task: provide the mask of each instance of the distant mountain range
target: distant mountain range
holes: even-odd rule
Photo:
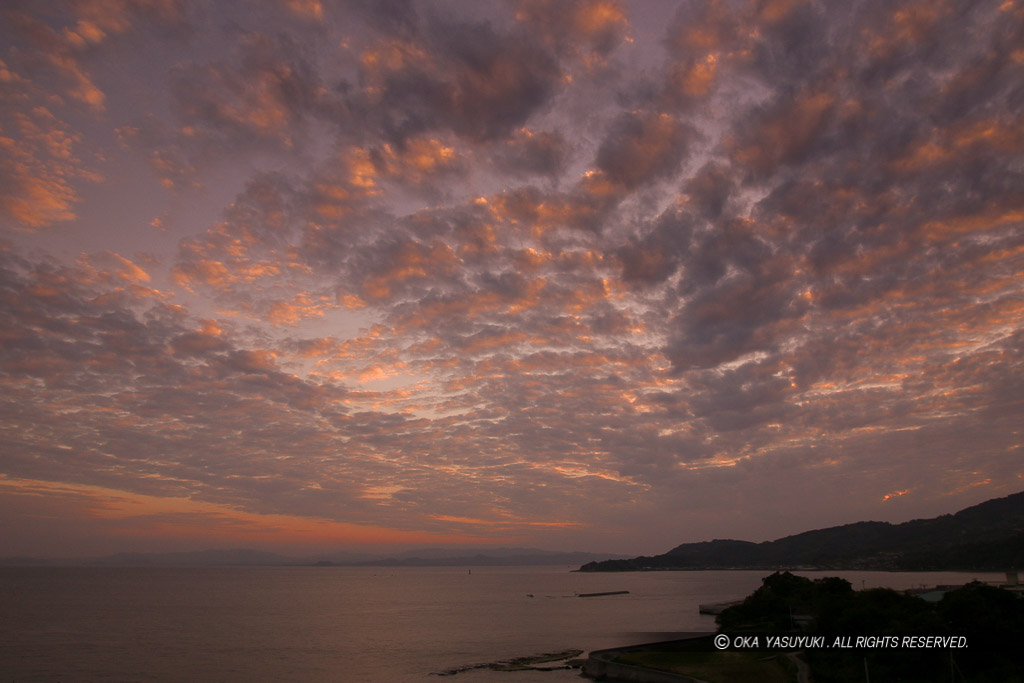
[[[339,552],[298,558],[250,549],[212,550],[166,553],[124,553],[92,558],[48,558],[14,557],[0,558],[0,566],[193,566],[382,566],[387,567],[410,566],[509,566],[554,565],[577,566],[583,563],[609,559],[621,559],[628,556],[611,554],[547,551],[529,548],[489,548],[484,550],[441,548],[425,548],[392,555],[374,555],[366,553]]]
[[[733,540],[716,540],[680,545],[661,555],[590,562],[580,567],[580,571],[593,572],[660,570],[722,569],[726,568],[759,569],[805,568],[916,571],[975,570],[1000,571],[1024,567],[1024,496],[1023,492],[982,503],[953,514],[930,519],[919,519],[896,525],[884,522],[862,522],[816,530],[761,543]]]

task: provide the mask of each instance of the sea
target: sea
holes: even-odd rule
[[[80,567],[0,568],[0,681],[320,681],[518,683],[581,681],[578,670],[498,671],[473,666],[553,652],[599,649],[668,639],[677,634],[714,631],[714,617],[698,614],[699,604],[741,599],[759,586],[766,571],[676,571],[625,573],[578,573],[571,567],[409,567],[405,568],[327,567]],[[841,576],[858,589],[882,586],[897,589],[1003,579],[1001,574],[852,572],[793,572],[807,577]],[[577,597],[582,593],[629,591],[615,596]]]

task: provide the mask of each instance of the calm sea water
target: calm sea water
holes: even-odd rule
[[[756,588],[767,571],[733,571],[584,574],[548,567],[410,568],[206,568],[0,568],[0,681],[422,681],[467,683],[580,681],[576,671],[536,672],[467,671],[444,679],[429,674],[469,665],[574,648],[587,651],[659,638],[651,633],[714,630],[714,618],[698,614],[698,604],[741,598]],[[807,576],[841,575],[857,588],[883,586],[897,588],[1003,578],[992,574],[851,572],[801,573]],[[578,599],[574,593],[627,590],[628,595]]]

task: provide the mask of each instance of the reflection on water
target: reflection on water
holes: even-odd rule
[[[576,671],[500,672],[483,669],[467,670],[451,678],[430,677],[431,672],[567,649],[593,650],[652,640],[650,633],[714,631],[714,617],[698,614],[697,604],[741,598],[757,588],[767,571],[737,571],[612,573],[575,573],[564,567],[474,567],[471,575],[463,568],[221,567],[213,568],[0,568],[0,672],[17,680],[152,680],[459,681],[465,683],[502,680],[524,683],[578,680]],[[882,586],[900,588],[1003,578],[994,574],[849,572],[801,573],[808,576],[841,575],[856,588]],[[606,591],[630,591],[626,594],[580,599],[575,594]]]

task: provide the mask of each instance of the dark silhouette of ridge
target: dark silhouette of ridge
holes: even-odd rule
[[[719,540],[682,544],[661,555],[587,563],[579,571],[634,571],[666,569],[713,569],[728,568],[761,569],[796,568],[901,570],[910,571],[971,570],[1003,570],[1024,566],[1024,491],[1003,498],[993,499],[957,512],[929,519],[918,519],[895,525],[885,522],[861,522],[815,530],[760,543],[735,540]]]

